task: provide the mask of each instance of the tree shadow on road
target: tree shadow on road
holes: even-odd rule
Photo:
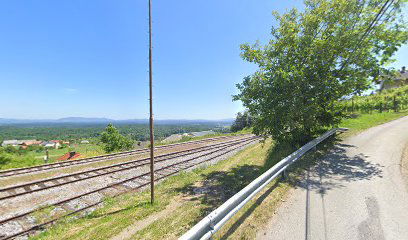
[[[311,190],[318,190],[321,195],[334,188],[344,187],[347,182],[359,181],[364,180],[369,180],[377,177],[382,178],[382,174],[384,166],[369,161],[369,156],[358,151],[354,145],[342,144],[337,138],[332,138],[320,148],[305,159],[315,158],[312,160],[313,164],[305,164],[304,162],[300,164],[304,174],[298,174],[297,178],[291,182],[294,186],[304,188]],[[311,171],[307,174],[305,173]]]
[[[293,178],[288,179],[293,186],[302,188],[306,190],[305,215],[305,240],[311,239],[311,235],[310,231],[311,227],[310,215],[311,203],[311,192],[314,191],[320,196],[321,201],[319,204],[322,211],[323,225],[319,226],[325,234],[325,239],[327,239],[327,224],[325,196],[332,189],[345,187],[347,183],[356,181],[369,180],[377,177],[381,178],[384,166],[369,161],[370,156],[358,151],[357,146],[340,143],[339,139],[333,137],[318,149],[307,156],[303,160],[299,162],[297,172]],[[311,157],[313,161],[308,161]]]

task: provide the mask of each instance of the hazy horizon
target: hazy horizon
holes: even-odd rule
[[[149,119],[147,118],[136,118],[120,119],[116,119],[104,117],[87,117],[67,116],[69,117],[55,118],[46,118],[42,119],[34,118],[6,118],[0,117],[0,122],[5,120],[26,121],[51,121],[70,120],[96,120],[117,121],[149,121]],[[164,119],[158,118],[153,120],[158,121],[225,121],[234,120],[234,118],[212,119],[194,119],[184,118]]]

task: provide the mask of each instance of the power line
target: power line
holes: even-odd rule
[[[151,183],[150,181],[151,191],[151,204],[155,203],[154,202],[154,130],[153,109],[153,93],[152,89],[153,85],[153,76],[152,55],[152,0],[149,0],[149,92],[150,116],[149,120],[150,136],[150,177]]]
[[[363,42],[364,38],[366,38],[371,31],[375,28],[375,24],[381,19],[384,14],[388,9],[389,6],[393,4],[394,0],[387,0],[375,17],[357,43],[353,49],[351,53],[349,58],[344,62],[338,72],[341,72],[348,63],[353,56],[355,52],[361,44]],[[384,10],[385,8],[385,12]]]

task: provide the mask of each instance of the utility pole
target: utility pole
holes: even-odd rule
[[[149,92],[150,116],[149,120],[150,130],[150,170],[151,184],[150,182],[151,188],[151,204],[155,203],[154,202],[154,133],[153,112],[153,98],[152,83],[153,79],[152,68],[152,2],[153,1],[149,0]]]
[[[46,150],[46,155],[44,159],[45,159],[45,163],[48,163],[49,159],[49,151],[47,147]]]

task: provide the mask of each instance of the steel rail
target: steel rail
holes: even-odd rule
[[[85,164],[94,162],[112,160],[117,158],[121,158],[138,154],[148,153],[150,151],[147,147],[143,149],[135,150],[123,152],[108,154],[92,157],[66,161],[62,162],[53,163],[45,164],[35,166],[20,168],[16,168],[0,171],[0,177],[8,177],[18,175],[31,173],[39,171],[44,171],[59,168],[67,167],[75,165]],[[167,149],[174,148],[180,146],[187,146],[191,145],[216,141],[224,139],[237,138],[248,135],[246,134],[239,134],[241,135],[229,136],[224,136],[199,140],[185,142],[183,143],[178,143],[155,147],[156,150]]]
[[[234,146],[238,145],[237,147],[233,148],[204,160],[197,162],[191,164],[186,166],[181,166],[182,165],[193,161],[202,157],[216,153],[225,150],[230,147],[225,147],[214,151],[205,155],[198,156],[176,163],[160,168],[154,172],[160,176],[154,180],[157,182],[168,177],[176,174],[181,171],[186,170],[193,167],[213,160],[219,157],[229,153],[249,144],[257,140],[258,138],[254,139],[246,140],[240,143],[233,145]],[[29,228],[14,234],[0,238],[1,240],[12,239],[21,235],[28,234],[33,231],[41,229],[48,225],[52,224],[62,218],[70,216],[96,206],[104,202],[101,200],[96,202],[82,208],[73,211],[46,222],[35,225]],[[127,183],[133,181],[142,179],[150,175],[149,172],[115,183],[111,184],[105,187],[97,189],[87,193],[78,195],[74,197],[69,198],[56,203],[52,204],[52,206],[59,206],[66,203],[80,198],[88,195],[100,192],[107,189]],[[47,207],[42,207],[31,211],[14,216],[0,221],[0,225],[26,216]],[[149,180],[145,180],[146,182],[139,185],[139,186],[132,188],[133,191],[140,189],[150,184]],[[172,168],[176,168],[170,173],[166,173],[165,171]],[[120,193],[112,197],[116,197],[124,193]],[[181,168],[177,168],[180,164]],[[160,173],[164,171],[164,174]]]
[[[328,131],[322,135],[306,144],[279,162],[249,184],[204,218],[178,239],[183,240],[188,240],[209,239],[232,217],[249,201],[259,192],[288,168],[293,163],[300,158],[307,152],[329,137],[333,135],[338,131],[345,131],[348,129],[340,128],[336,128]]]
[[[89,170],[74,173],[46,179],[34,181],[22,184],[7,187],[3,188],[0,188],[0,193],[6,192],[13,191],[13,193],[6,196],[1,196],[0,200],[3,200],[35,192],[41,191],[90,179],[102,176],[132,169],[145,166],[149,164],[148,162],[149,158],[144,158],[146,159],[141,159],[107,166]],[[257,137],[248,137],[250,138],[245,138],[202,147],[189,150],[185,150],[173,153],[161,155],[156,157],[162,160],[155,161],[157,162],[169,161],[173,159],[211,150],[211,149],[218,148],[239,142],[246,139],[252,139]],[[61,182],[57,182],[60,180],[70,179],[71,178],[76,178],[67,181]],[[23,191],[14,191],[18,189],[23,189]],[[34,187],[38,187],[39,188],[31,189]],[[88,174],[94,174],[92,175],[86,175]],[[106,172],[99,172],[104,171]]]

